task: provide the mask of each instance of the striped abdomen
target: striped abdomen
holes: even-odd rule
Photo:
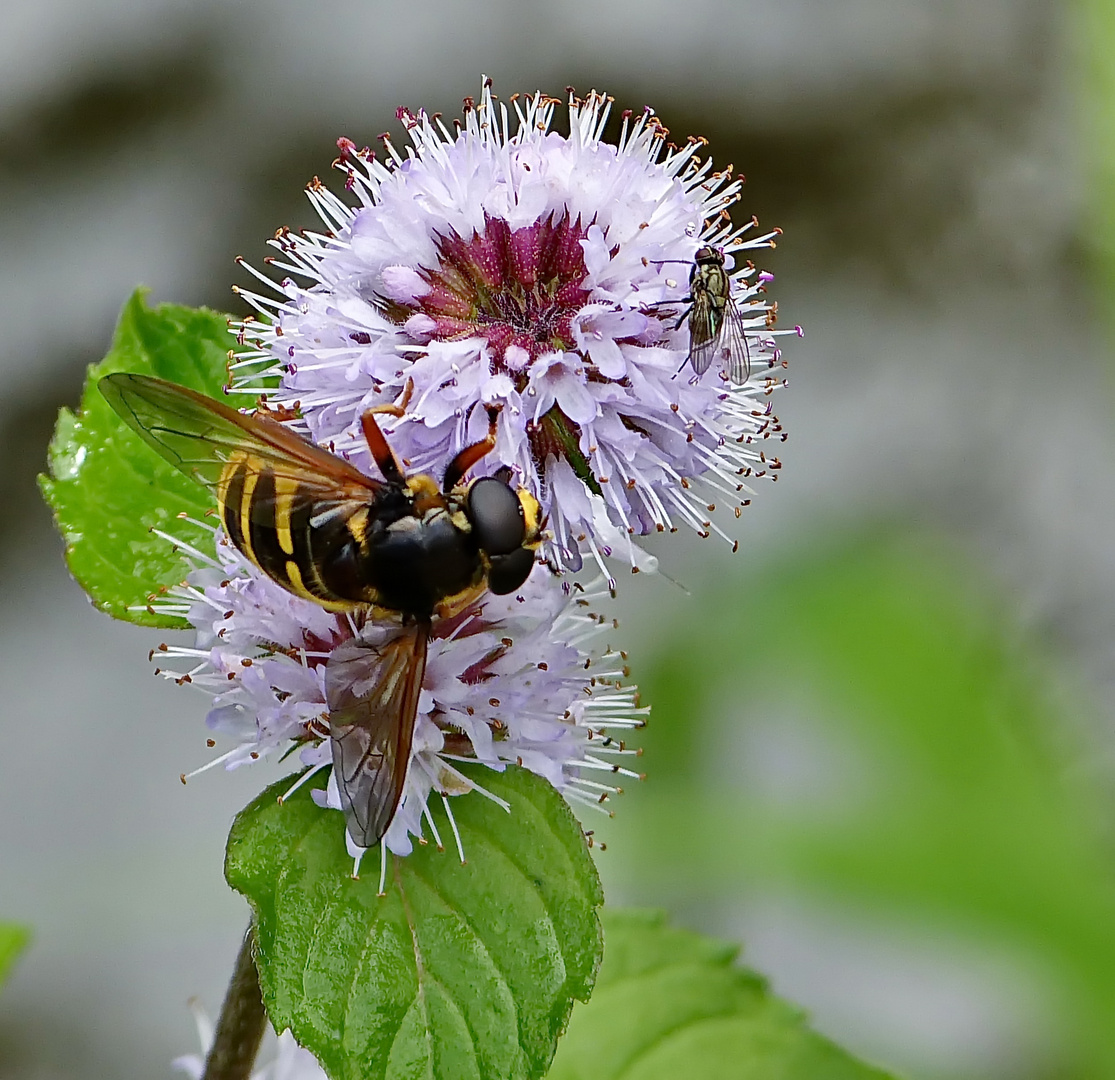
[[[293,477],[275,473],[269,465],[248,450],[234,453],[222,472],[218,487],[220,519],[226,534],[239,551],[268,576],[295,595],[314,601],[331,610],[341,610],[376,600],[374,588],[358,580],[368,507],[359,503],[321,504],[320,495]]]

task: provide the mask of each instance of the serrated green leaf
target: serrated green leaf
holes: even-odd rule
[[[476,781],[511,805],[511,814],[477,793],[452,801],[467,860],[462,866],[454,852],[419,845],[408,858],[389,857],[386,896],[378,897],[379,851],[369,852],[360,880],[352,880],[341,815],[318,808],[306,786],[280,806],[276,801],[290,781],[272,786],[238,816],[229,837],[225,874],[230,884],[248,898],[255,914],[260,982],[269,1017],[278,1031],[290,1026],[299,1042],[313,1052],[334,1080],[417,1077],[456,1080],[543,1076],[575,999],[588,999],[603,949],[597,911],[603,895],[580,828],[567,805],[549,784],[526,770],[510,768],[505,773],[478,772]],[[438,809],[442,837],[452,837],[448,822]]]
[[[97,381],[109,372],[125,371],[156,375],[219,398],[227,376],[227,356],[232,343],[225,314],[169,304],[149,308],[140,289],[124,305],[110,350],[102,362],[89,368],[78,415],[63,408],[48,452],[49,475],[40,476],[40,486],[64,538],[68,567],[98,608],[115,617],[146,625],[177,628],[183,621],[147,610],[148,597],[160,588],[180,582],[189,567],[167,541],[149,532],[155,526],[192,545],[212,545],[210,533],[177,517],[183,513],[199,519],[213,506],[210,494],[153,452],[117,417],[97,389]]]
[[[26,946],[30,939],[30,931],[25,927],[17,924],[7,923],[0,923],[0,986],[4,983],[13,967],[18,956]]]
[[[604,912],[606,955],[592,1000],[576,1008],[549,1075],[552,1080],[707,1080],[884,1080],[888,1075],[860,1062],[807,1027],[802,1013],[770,994],[762,978],[733,964],[738,948],[690,932],[668,927],[661,912],[613,911]]]

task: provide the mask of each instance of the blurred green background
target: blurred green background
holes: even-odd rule
[[[169,1058],[195,1048],[187,997],[217,1008],[247,912],[220,876],[230,816],[276,774],[268,768],[177,782],[207,757],[202,698],[151,679],[144,654],[160,637],[96,615],[70,580],[34,483],[57,407],[77,401],[84,366],[104,352],[118,308],[138,282],[163,299],[235,310],[236,254],[258,263],[275,228],[313,223],[301,186],[329,168],[338,134],[366,143],[392,125],[396,104],[454,113],[486,72],[501,92],[605,88],[626,108],[652,104],[675,134],[705,134],[716,159],[748,174],[741,212],[786,232],[767,260],[784,323],[805,325],[778,408],[790,432],[780,482],[763,490],[740,524],[741,552],[680,535],[654,545],[673,579],[621,581],[619,643],[656,712],[644,740],[648,780],[617,800],[617,818],[588,823],[609,843],[599,862],[611,902],[668,905],[684,925],[745,942],[745,958],[851,1051],[913,1078],[1115,1078],[1115,404],[1110,375],[1115,282],[1115,6],[1026,0],[892,0],[585,4],[411,3],[178,0],[10,0],[0,14],[0,512],[0,696],[6,747],[0,774],[0,916],[34,924],[36,937],[0,998],[0,1077],[18,1079],[169,1076]]]

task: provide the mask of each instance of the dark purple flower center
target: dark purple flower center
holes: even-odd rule
[[[388,313],[401,323],[416,313],[426,315],[433,321],[430,340],[454,340],[480,336],[488,341],[494,369],[509,373],[521,389],[526,384],[525,369],[536,358],[553,350],[570,351],[577,347],[572,330],[573,316],[588,302],[589,291],[582,286],[587,273],[581,242],[587,231],[580,221],[555,215],[526,227],[512,230],[505,220],[486,216],[484,229],[466,239],[454,233],[437,237],[438,268],[418,270],[430,290],[413,304],[388,304]],[[511,345],[523,350],[507,356]]]

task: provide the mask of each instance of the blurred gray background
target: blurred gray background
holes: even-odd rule
[[[295,3],[291,0],[5,0],[0,15],[0,531],[0,692],[5,750],[0,767],[0,916],[33,923],[36,939],[0,1000],[0,1074],[7,1080],[167,1076],[170,1057],[195,1048],[186,999],[198,994],[215,1013],[248,911],[221,878],[223,842],[231,816],[274,774],[206,774],[182,788],[177,775],[206,761],[203,698],[153,679],[144,657],[161,636],[95,614],[71,580],[34,483],[58,406],[77,402],[84,366],[102,356],[124,297],[140,282],[158,299],[234,310],[235,255],[259,263],[277,226],[313,223],[301,186],[330,167],[338,134],[368,143],[392,125],[398,103],[454,114],[485,72],[500,92],[602,88],[628,108],[652,104],[675,134],[705,134],[718,164],[732,162],[749,177],[741,210],[786,233],[768,260],[783,321],[806,326],[806,338],[789,346],[791,387],[777,404],[791,434],[779,485],[764,489],[742,524],[746,557],[676,539],[660,551],[675,578],[745,572],[804,536],[874,517],[905,521],[962,545],[1011,598],[1020,630],[1037,635],[1094,702],[1096,762],[1110,757],[1115,629],[1115,445],[1107,355],[1082,270],[1084,175],[1073,23],[1068,10],[1047,0],[780,0],[500,3]],[[1043,1036],[1039,1010],[1015,971],[959,941],[885,939],[784,899],[718,904],[702,928],[747,941],[747,959],[813,1015],[818,1028],[879,1063],[925,1075],[1038,1076]],[[640,583],[622,597],[635,662],[661,612],[688,601],[667,585]],[[654,904],[631,879],[605,865],[610,900]],[[771,769],[796,767],[775,753]]]

